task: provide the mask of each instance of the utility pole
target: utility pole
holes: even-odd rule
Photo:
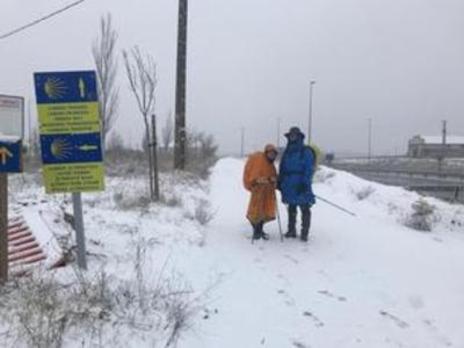
[[[446,156],[446,152],[447,134],[447,122],[448,121],[444,120],[442,122],[442,140],[441,151],[439,152],[438,159],[438,170],[441,172],[443,168],[443,162]]]
[[[442,145],[446,145],[447,143],[447,121],[445,120],[442,121],[443,126],[442,131]]]
[[[245,155],[245,129],[243,126],[241,129],[241,157],[242,159]]]
[[[372,118],[369,118],[368,121],[368,159],[370,162],[372,155]]]
[[[186,85],[187,63],[187,36],[188,14],[188,0],[179,0],[178,29],[177,54],[177,67],[176,90],[175,132],[175,144],[174,163],[175,169],[184,170],[186,163]]]
[[[309,101],[309,111],[308,130],[308,144],[311,144],[312,139],[312,135],[313,111],[313,92],[314,86],[316,83],[316,81],[312,80],[310,82]]]

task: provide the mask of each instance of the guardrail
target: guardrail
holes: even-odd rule
[[[425,179],[442,180],[445,182],[454,181],[464,184],[464,174],[434,171],[424,170],[420,170],[414,171],[402,169],[390,168],[392,169],[382,168],[372,168],[360,166],[333,164],[332,163],[331,167],[336,169],[343,170],[356,173],[366,173],[388,175],[399,175],[412,177],[416,177]]]
[[[394,168],[388,169],[370,168],[365,166],[345,165],[336,165],[332,164],[331,167],[340,170],[344,170],[369,180],[375,181],[389,185],[399,186],[423,193],[429,194],[446,200],[453,201],[464,202],[464,174],[451,173],[432,171],[412,171]]]

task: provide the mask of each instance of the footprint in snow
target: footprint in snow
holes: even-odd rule
[[[285,258],[286,258],[295,264],[299,264],[299,260],[298,260],[290,255],[286,254],[285,256],[284,254]]]
[[[437,335],[436,337],[439,342],[444,346],[449,347],[453,346],[453,344],[449,339],[449,338],[443,335],[435,324],[433,320],[428,319],[424,319],[426,320],[423,320],[424,325],[434,334]]]
[[[315,315],[311,312],[309,311],[305,311],[304,313],[303,311],[303,316],[310,318],[313,322],[316,328],[321,328],[325,326],[324,322],[323,322]]]
[[[386,311],[383,311],[383,310],[379,312],[381,316],[382,316],[390,320],[401,329],[405,329],[409,328],[410,325],[406,322],[398,317]]]
[[[293,347],[298,348],[310,348],[310,346],[303,343],[299,341],[294,340],[292,343]]]
[[[339,296],[334,294],[331,292],[327,290],[319,290],[318,293],[327,297],[338,300],[340,302],[346,302],[347,300],[347,298],[343,296]]]
[[[295,306],[295,301],[287,291],[283,289],[279,289],[278,291],[277,289],[277,293],[283,297],[284,301],[285,304],[290,307],[291,306]]]

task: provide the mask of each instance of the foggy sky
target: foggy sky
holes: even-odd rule
[[[238,152],[240,148],[240,127],[246,127],[246,151],[260,149],[267,142],[276,142],[277,119],[282,118],[282,131],[295,124],[307,130],[309,82],[312,78],[317,81],[314,91],[314,141],[327,151],[346,151],[365,153],[367,148],[368,117],[373,119],[374,154],[403,152],[408,138],[415,134],[440,134],[441,120],[448,119],[450,133],[464,135],[464,0],[190,0],[188,59],[188,126],[214,133],[223,153]],[[162,125],[169,111],[174,111],[177,0],[87,0],[84,4],[62,15],[22,33],[0,41],[0,94],[22,95],[32,100],[33,119],[36,115],[32,76],[35,71],[75,70],[93,68],[90,46],[97,32],[99,16],[110,11],[120,35],[119,49],[130,48],[135,45],[152,54],[158,63],[159,81],[156,110]],[[0,10],[0,34],[71,2],[59,0],[2,0]],[[121,110],[117,128],[132,146],[139,145],[143,126],[125,76],[121,58],[120,65]]]

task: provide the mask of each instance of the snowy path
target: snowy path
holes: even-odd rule
[[[209,232],[206,246],[184,256],[184,266],[191,279],[202,279],[204,284],[220,276],[224,281],[214,290],[209,313],[199,325],[198,331],[186,338],[182,346],[193,348],[238,348],[271,347],[275,348],[400,347],[434,348],[439,347],[464,347],[464,240],[443,233],[439,238],[407,229],[394,222],[373,217],[367,208],[355,219],[321,203],[315,207],[311,241],[308,245],[297,241],[279,242],[277,223],[269,224],[266,230],[274,238],[268,242],[261,241],[252,246],[249,239],[250,228],[244,218],[248,197],[241,187],[242,162],[228,158],[218,164],[212,177],[211,189],[212,201],[218,212]],[[315,190],[337,201],[321,183]],[[286,219],[285,208],[281,207],[284,223]]]

